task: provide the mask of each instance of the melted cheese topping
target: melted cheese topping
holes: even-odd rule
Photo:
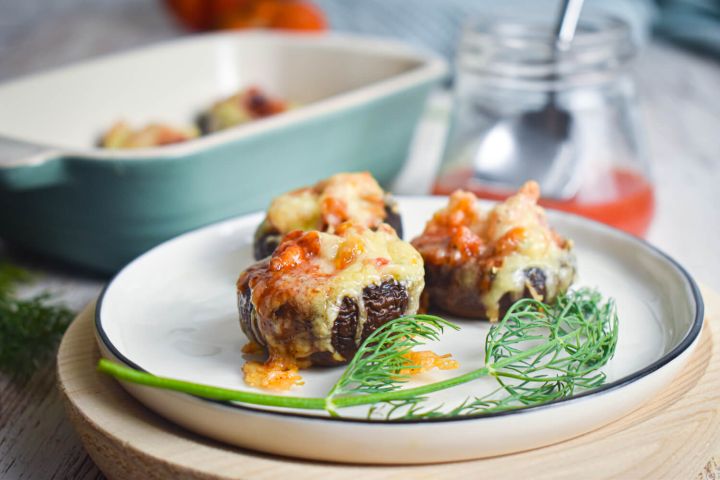
[[[368,172],[338,174],[318,183],[314,187],[300,189],[277,197],[272,203],[268,211],[267,220],[271,226],[283,234],[295,230],[310,230],[333,231],[337,226],[346,221],[351,221],[367,227],[377,227],[386,218],[385,205],[385,193]]]
[[[101,142],[101,146],[105,148],[114,149],[145,148],[183,142],[200,136],[198,130],[192,127],[182,128],[173,127],[162,124],[151,124],[139,129],[132,129],[126,122],[118,122],[106,132]]]
[[[537,203],[540,193],[536,182],[531,181],[526,183],[515,195],[486,212],[480,210],[472,193],[457,190],[450,198],[448,206],[436,213],[426,226],[424,233],[413,241],[413,245],[421,252],[425,260],[437,264],[447,264],[460,267],[469,260],[478,261],[495,275],[481,299],[491,320],[497,320],[500,299],[507,292],[522,292],[528,284],[523,270],[533,267],[541,268],[546,275],[547,297],[554,297],[560,289],[567,289],[574,278],[574,258],[570,252],[572,244],[552,230],[548,225],[545,212]]]
[[[293,358],[271,355],[269,359],[263,363],[252,361],[247,361],[243,367],[244,379],[249,386],[263,389],[283,391],[288,390],[295,385],[303,385],[302,378],[298,373],[299,367]]]
[[[486,243],[483,239],[485,228],[485,214],[476,207],[477,198],[471,192],[457,191],[449,199],[449,203],[447,207],[436,212],[426,226],[423,234],[411,242],[422,253],[424,258],[435,264],[460,264],[470,259],[484,254],[486,250]]]
[[[417,375],[432,370],[436,368],[440,370],[451,370],[459,368],[459,362],[451,358],[452,354],[439,355],[431,351],[411,351],[404,355],[407,360],[409,365],[412,365],[418,368],[404,368],[399,371],[399,375]]]
[[[422,257],[411,245],[398,238],[392,228],[383,224],[375,231],[358,224],[348,222],[338,226],[335,234],[314,231],[308,232],[295,231],[287,236],[272,256],[267,269],[256,272],[250,280],[252,299],[260,318],[272,318],[276,310],[292,299],[295,304],[301,303],[304,309],[302,316],[313,320],[310,335],[303,336],[303,332],[298,332],[289,344],[286,330],[288,326],[268,324],[265,335],[269,350],[286,353],[296,358],[305,358],[318,349],[336,354],[332,342],[332,328],[344,298],[349,297],[357,303],[359,313],[356,343],[359,343],[363,326],[367,319],[362,297],[363,288],[393,280],[405,287],[408,295],[407,312],[417,312],[420,293],[424,286],[424,271]]]
[[[268,211],[267,218],[272,227],[281,232],[289,232],[295,230],[302,230],[304,231],[321,229],[323,221],[322,214],[317,194],[312,188],[304,188],[278,197],[273,201]]]

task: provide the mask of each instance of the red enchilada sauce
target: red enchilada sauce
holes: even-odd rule
[[[538,203],[543,206],[578,214],[618,228],[638,236],[644,236],[650,224],[654,211],[654,194],[652,185],[643,175],[624,169],[614,169],[609,172],[603,184],[589,185],[581,189],[577,195],[567,200],[560,200],[541,198]],[[481,184],[473,180],[472,172],[468,169],[454,171],[440,177],[433,187],[433,194],[448,195],[458,189],[469,190],[481,198],[495,200],[504,200],[514,192],[502,191]]]

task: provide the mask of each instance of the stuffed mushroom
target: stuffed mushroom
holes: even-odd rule
[[[424,258],[426,287],[423,296],[424,303],[459,316],[497,321],[515,301],[529,296],[549,303],[568,289],[575,276],[575,261],[571,242],[553,231],[548,225],[544,210],[536,204],[540,194],[537,182],[528,182],[513,196],[486,212],[477,205],[477,199],[471,192],[457,191],[450,197],[448,206],[437,212],[427,224],[423,233],[411,242]]]
[[[361,344],[373,331],[387,322],[404,315],[417,313],[424,284],[422,258],[410,244],[398,238],[392,228],[384,224],[373,230],[362,225],[349,222],[338,226],[333,234],[315,231],[295,231],[287,235],[272,256],[253,265],[242,273],[237,282],[237,295],[241,328],[249,339],[269,353],[266,365],[280,365],[281,371],[294,363],[301,368],[313,365],[334,365],[349,362]],[[267,370],[266,376],[278,373]]]
[[[232,96],[217,102],[208,110],[199,116],[198,122],[201,129],[206,134],[215,132],[284,112],[288,109],[288,105],[280,99],[272,97],[258,87],[252,86],[241,90]]]
[[[256,260],[263,259],[273,252],[284,235],[295,230],[315,230],[332,233],[343,222],[350,221],[372,229],[378,228],[383,222],[394,228],[398,236],[402,237],[402,224],[397,205],[390,195],[385,193],[374,178],[367,172],[359,173],[341,173],[324,180],[311,187],[302,188],[282,195],[274,199],[269,208],[265,219],[257,229],[254,241],[254,255]]]

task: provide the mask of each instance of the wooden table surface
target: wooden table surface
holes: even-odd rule
[[[697,55],[669,45],[653,43],[641,53],[637,67],[641,119],[644,123],[657,191],[657,213],[647,239],[682,262],[698,280],[716,291],[720,291],[720,121],[720,61]],[[0,376],[0,479],[58,478],[91,479],[104,477],[87,455],[67,420],[56,389],[54,365],[48,365],[20,388]],[[62,28],[48,25],[37,34],[23,36],[15,48],[0,49],[0,79],[6,79],[66,62],[177,35],[173,28],[152,8],[149,13],[127,13],[117,23],[92,17],[92,11],[85,16],[67,18]],[[8,252],[13,261],[41,273],[43,279],[29,290],[50,289],[77,311],[97,295],[107,279],[14,252]],[[394,188],[400,193],[424,193],[437,163],[438,140],[443,134],[446,101],[440,95],[429,105],[432,112],[421,124],[418,139],[406,169]],[[70,35],[69,31],[81,31],[82,35]]]

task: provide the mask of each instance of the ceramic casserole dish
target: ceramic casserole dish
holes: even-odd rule
[[[402,167],[414,129],[430,89],[445,76],[446,66],[442,59],[395,42],[342,35],[310,35],[248,32],[195,36],[0,84],[0,237],[9,242],[69,262],[102,271],[114,271],[145,250],[180,233],[223,219],[267,207],[270,198],[296,185],[309,184],[338,171],[367,170],[386,185]],[[182,143],[155,148],[107,151],[96,146],[99,134],[120,118],[137,125],[161,120],[177,124],[188,123],[207,104],[248,85],[257,85],[299,105],[288,112]]]

